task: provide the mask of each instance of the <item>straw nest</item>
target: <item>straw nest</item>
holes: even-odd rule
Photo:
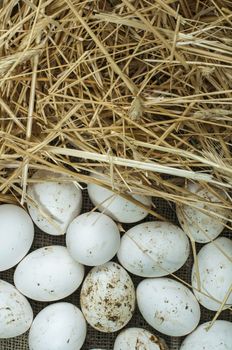
[[[196,180],[220,197],[222,203],[214,204],[211,215],[216,215],[216,205],[231,209],[232,163],[231,159],[232,127],[232,2],[225,0],[192,1],[160,0],[153,1],[145,0],[37,0],[2,0],[0,14],[0,165],[0,201],[5,203],[18,201],[24,204],[27,199],[26,188],[35,169],[47,169],[67,175],[67,181],[77,181],[83,184],[94,181],[125,195],[131,192],[162,198],[174,203],[187,203],[192,205],[201,199],[185,190],[186,179]],[[88,171],[98,172],[100,167],[109,174],[109,181],[89,178]],[[158,216],[154,207],[151,214]]]
[[[230,197],[232,166],[231,156],[232,128],[231,110],[232,96],[232,42],[231,29],[232,5],[230,1],[154,1],[136,0],[84,1],[74,0],[22,1],[3,1],[0,16],[1,29],[0,44],[0,104],[1,110],[0,199],[3,203],[18,200],[24,203],[26,199],[26,188],[34,169],[49,169],[55,172],[67,174],[67,181],[86,183],[90,181],[100,182],[120,193],[133,192],[163,198],[173,202],[190,203],[200,199],[187,192],[183,185],[186,179],[196,180],[213,192],[224,193],[221,206],[231,208]],[[109,173],[109,182],[89,178],[86,171],[99,171],[99,166]]]

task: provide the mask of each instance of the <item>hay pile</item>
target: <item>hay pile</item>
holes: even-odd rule
[[[50,169],[71,175],[81,182],[90,181],[83,174],[83,170],[90,170],[100,164],[108,169],[115,187],[120,191],[129,190],[164,198],[174,202],[183,201],[186,194],[181,187],[185,178],[196,179],[208,185],[216,185],[225,191],[230,190],[232,169],[231,155],[232,51],[232,5],[230,1],[165,1],[127,0],[93,1],[66,0],[30,1],[6,0],[2,3],[0,22],[0,57],[1,155],[0,200],[4,202],[14,200],[11,196],[24,200],[29,174],[35,169]]]
[[[0,202],[10,202],[18,199],[24,203],[29,176],[34,169],[52,169],[57,172],[69,174],[78,181],[87,182],[86,172],[100,165],[108,169],[111,181],[107,184],[122,192],[126,190],[161,197],[173,202],[185,202],[186,192],[182,187],[185,178],[200,180],[207,186],[215,185],[227,192],[226,206],[230,206],[230,195],[232,167],[231,158],[232,48],[232,5],[230,1],[149,1],[144,0],[78,1],[64,0],[32,1],[5,0],[2,4],[0,23],[0,78],[1,133],[0,148]]]
[[[125,195],[130,191],[165,199],[170,202],[194,204],[200,199],[183,188],[187,179],[197,180],[211,191],[223,190],[220,205],[231,210],[232,162],[231,155],[232,133],[232,2],[225,0],[192,1],[184,0],[92,0],[3,0],[0,5],[0,202],[7,203],[17,202],[25,203],[27,199],[26,190],[34,169],[47,169],[67,175],[67,181],[77,181],[83,184],[94,181]],[[109,174],[109,181],[89,178],[88,171],[98,172],[100,167]],[[151,213],[160,218],[154,207]],[[216,215],[213,205],[212,215]]]
[[[1,108],[0,201],[9,202],[18,198],[24,203],[29,174],[35,169],[52,169],[57,172],[67,173],[83,183],[90,180],[83,175],[83,170],[90,170],[100,164],[110,170],[111,179],[118,191],[129,190],[164,198],[174,202],[183,201],[187,193],[181,189],[185,178],[196,179],[208,185],[213,184],[227,192],[231,186],[232,164],[230,150],[231,146],[232,60],[232,40],[231,29],[232,5],[230,1],[165,1],[127,0],[95,1],[63,0],[33,1],[3,0],[0,14],[0,104]]]

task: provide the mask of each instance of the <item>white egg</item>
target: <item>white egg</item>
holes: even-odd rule
[[[34,228],[33,223],[30,217],[26,211],[20,207],[12,204],[4,204],[0,206],[0,271],[4,271],[14,266],[26,255],[30,248],[32,244],[34,236]]]
[[[183,336],[194,330],[198,324],[200,319],[200,307],[195,297],[191,291],[181,283],[169,278],[154,278],[144,280],[137,286],[137,300],[139,309],[142,315],[147,322],[149,324],[155,329],[160,332],[170,336]]]
[[[117,337],[115,341],[113,350],[140,350],[138,349],[145,350],[167,350],[168,348],[164,341],[146,330],[141,328],[129,328],[124,330],[117,336]]]
[[[103,264],[111,260],[118,250],[120,245],[120,235],[118,227],[111,218],[101,213],[95,212],[89,212],[79,216],[75,219],[72,222],[69,226],[67,231],[66,242],[68,250],[73,258],[77,261],[85,265],[91,266],[95,266]]]
[[[117,254],[119,262],[130,272],[136,275],[144,277],[155,277],[164,276],[177,270],[185,263],[189,255],[189,241],[185,233],[178,227],[167,222],[154,221],[150,222],[146,222],[135,226],[127,231],[122,238],[120,248]]]
[[[80,213],[82,205],[82,193],[79,187],[77,187],[74,183],[62,181],[64,176],[51,172],[39,170],[32,177],[33,180],[40,179],[48,179],[46,182],[41,182],[31,183],[28,187],[28,194],[32,201],[28,201],[28,210],[34,222],[40,229],[49,234],[54,235],[62,235],[66,233],[66,230],[70,222]],[[48,181],[50,178],[57,179],[57,182]]]
[[[199,202],[195,202],[194,205],[197,208],[187,205],[177,205],[177,216],[180,223],[184,231],[188,234],[197,242],[201,243],[205,243],[215,239],[223,230],[227,220],[221,219],[218,217],[208,215],[205,213],[199,210],[200,209],[208,210],[209,212],[213,212],[213,207],[208,204]],[[214,203],[220,203],[220,201],[214,194],[203,188],[198,184],[189,182],[187,189],[192,193],[202,198],[202,200]],[[215,208],[215,213],[222,216],[227,218],[229,214],[228,210],[223,208]]]
[[[214,324],[209,328],[211,322],[207,322],[201,325],[192,333],[186,337],[181,346],[180,350],[228,350],[232,349],[232,323],[227,321],[221,320],[216,320]]]
[[[52,304],[44,308],[35,318],[32,324],[29,334],[29,350],[79,350],[82,346],[86,337],[86,323],[82,313],[76,306],[66,302],[60,302],[58,303]]]
[[[128,323],[132,316],[135,306],[135,292],[132,280],[126,271],[119,265],[113,262],[109,262],[105,264],[92,269],[87,276],[82,286],[80,299],[82,311],[88,323],[94,328],[102,332],[115,332],[122,328]]]
[[[32,252],[21,261],[17,267],[14,274],[14,283],[19,291],[26,296],[32,299],[40,301],[55,301],[66,297],[74,292],[80,285],[84,276],[84,267],[73,259],[69,254],[66,247],[61,246],[57,246],[53,246],[43,247]]]
[[[197,257],[198,265],[198,272],[196,269],[196,264],[193,265],[192,274],[192,285],[194,289],[194,292],[199,302],[208,309],[214,311],[218,310],[226,295],[228,293],[231,286],[232,272],[232,242],[229,238],[221,237],[214,241],[205,245],[199,252]],[[232,294],[230,294],[224,307],[225,309],[232,305]],[[197,291],[198,287],[197,278],[198,273],[200,280],[200,292]]]
[[[14,286],[7,282],[0,280],[0,338],[9,338],[18,336],[24,333],[28,330],[31,325],[33,318],[33,312],[31,306],[27,300]]]
[[[124,198],[105,188],[96,184],[90,183],[88,186],[88,193],[91,200],[94,205],[100,211],[111,217],[115,220],[124,223],[132,223],[137,222],[145,218],[149,214],[146,210]],[[151,197],[139,195],[134,194],[130,196],[150,209],[152,204],[152,200]],[[90,176],[101,179],[103,175],[96,175],[91,174]]]

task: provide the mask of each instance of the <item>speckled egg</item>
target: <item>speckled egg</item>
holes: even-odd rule
[[[28,301],[14,286],[7,282],[0,280],[0,338],[10,338],[18,336],[24,333],[28,330],[31,325],[33,318],[33,312],[31,307]]]
[[[88,186],[88,193],[92,203],[96,206],[98,210],[103,212],[112,218],[116,221],[123,223],[132,223],[137,222],[145,218],[149,214],[146,210],[124,198],[105,188],[96,184],[90,183]],[[151,208],[152,202],[151,197],[133,194],[131,197],[141,203],[149,209]],[[102,179],[102,175],[91,174],[90,176],[97,178]]]
[[[210,241],[214,239],[223,231],[226,220],[216,217],[208,215],[197,208],[207,210],[212,213],[213,207],[206,203],[203,203],[199,201],[196,201],[193,207],[189,205],[177,205],[177,213],[178,219],[184,231],[189,235],[197,242],[201,243],[205,243]],[[204,201],[215,203],[220,203],[220,199],[215,195],[199,185],[195,183],[189,182],[187,189],[192,193],[197,195]],[[229,218],[229,213],[227,209],[217,207],[217,209],[215,209],[215,213],[222,217]],[[222,196],[224,194],[218,193]]]
[[[216,320],[210,328],[210,322],[207,322],[197,327],[195,331],[186,337],[181,346],[180,350],[232,350],[232,323],[227,321],[221,320]]]
[[[117,337],[115,341],[113,350],[140,350],[138,349],[145,350],[168,350],[168,348],[165,342],[161,339],[144,329],[140,328],[134,328],[129,328],[122,331]]]
[[[0,271],[6,270],[14,266],[26,255],[30,248],[32,244],[34,236],[34,226],[32,221],[28,213],[22,208],[16,205],[10,204],[4,204],[0,206]]]
[[[25,257],[16,268],[14,275],[14,282],[17,289],[26,296],[32,299],[40,301],[55,301],[66,297],[74,292],[80,285],[84,276],[84,267],[73,259],[69,254],[67,248],[61,246],[52,246],[44,247],[34,251]]]
[[[61,235],[65,234],[68,226],[73,219],[80,213],[82,205],[82,193],[79,187],[73,182],[64,181],[65,177],[64,175],[46,171],[39,170],[32,176],[32,180],[37,181],[41,179],[47,179],[47,181],[39,182],[34,182],[29,185],[27,193],[29,197],[28,202],[28,210],[35,224],[43,231],[52,235]],[[57,181],[52,181],[51,179],[55,179]]]
[[[120,245],[120,235],[118,227],[111,218],[102,213],[96,212],[87,212],[75,218],[69,226],[67,231],[66,242],[68,250],[73,258],[84,265],[93,266],[101,265],[111,260],[118,250]]]
[[[192,282],[193,290],[199,302],[208,309],[214,311],[218,310],[222,303],[231,286],[232,280],[232,242],[229,238],[221,237],[214,241],[203,246],[198,254],[197,260],[198,262],[198,268],[200,280],[200,292],[198,292],[197,274],[196,265],[193,265],[192,274]],[[224,307],[225,309],[232,305],[232,294],[230,294]]]
[[[117,254],[119,261],[123,267],[133,274],[144,277],[155,277],[164,276],[177,270],[185,263],[189,255],[189,240],[185,233],[177,226],[167,222],[153,221],[147,222],[135,226],[126,232],[122,238],[120,248]]]
[[[137,300],[139,309],[146,322],[152,326],[153,328],[162,333],[171,336],[183,336],[193,331],[198,325],[200,318],[200,307],[195,297],[191,291],[181,283],[169,278],[155,278],[151,279],[146,279],[139,283],[137,290]]]
[[[60,302],[49,305],[45,308],[37,315],[32,324],[29,334],[29,346],[30,350],[79,350],[82,346],[85,340],[86,334],[86,323],[82,313],[77,307],[69,303],[64,302]]]
[[[88,323],[94,328],[102,332],[115,332],[124,327],[128,323],[132,316],[135,306],[135,292],[132,280],[126,271],[119,265],[113,262],[109,262],[103,265],[99,266],[92,269],[87,276],[82,286],[80,299],[82,311]]]

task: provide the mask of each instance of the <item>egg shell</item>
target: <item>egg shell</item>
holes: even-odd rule
[[[219,309],[224,298],[231,287],[232,271],[232,242],[229,238],[221,237],[214,241],[203,246],[199,252],[197,257],[200,281],[200,291],[208,295],[202,294],[195,289],[193,290],[195,295],[200,303],[202,305],[208,309],[215,311]],[[192,286],[198,289],[196,266],[194,263],[192,271]],[[224,307],[225,309],[232,305],[232,294],[230,294]],[[218,249],[219,246],[221,250]]]
[[[33,312],[31,307],[28,301],[14,286],[7,282],[0,280],[0,338],[10,338],[18,336],[24,333],[28,330],[31,325],[33,318]]]
[[[29,298],[40,301],[55,301],[66,297],[74,292],[80,285],[84,276],[84,267],[73,259],[69,254],[67,248],[61,246],[57,246],[52,246],[44,247],[34,251],[25,257],[16,268],[14,275],[14,281],[15,285],[20,292]]]
[[[163,340],[158,338],[147,330],[140,328],[130,328],[123,330],[117,337],[115,341],[113,350],[136,350],[140,349],[153,350],[168,350],[167,346]]]
[[[188,234],[197,242],[201,243],[205,243],[209,242],[217,237],[223,230],[226,223],[226,220],[216,217],[208,215],[197,209],[197,208],[207,210],[213,213],[213,207],[206,203],[201,203],[200,201],[194,203],[195,208],[191,206],[187,205],[177,205],[177,216],[180,223],[184,231]],[[189,182],[187,188],[190,192],[202,198],[202,200],[214,203],[220,203],[220,200],[214,194],[203,188],[198,184]],[[215,213],[224,217],[229,217],[229,210],[222,208],[215,209]]]
[[[111,260],[118,250],[120,245],[120,235],[118,227],[111,218],[101,213],[95,212],[89,212],[79,216],[75,219],[72,222],[69,226],[67,231],[66,242],[68,250],[73,258],[77,261],[85,265],[91,266],[95,266],[103,264]]]
[[[122,266],[132,273],[139,276],[146,277],[158,277],[167,275],[176,271],[185,263],[189,255],[189,241],[186,235],[179,227],[167,222],[152,221],[139,224],[127,231],[122,238],[120,248],[117,254],[118,259]]]
[[[76,306],[66,302],[60,302],[58,303],[52,304],[46,307],[37,315],[32,324],[29,334],[29,346],[30,350],[79,350],[82,346],[86,337],[86,323],[82,313]]]
[[[183,336],[194,330],[198,324],[200,319],[200,307],[195,297],[191,291],[181,283],[169,278],[156,278],[152,279],[147,279],[140,282],[137,288],[137,300],[139,309],[146,322],[152,326],[153,328],[162,333],[171,336]]]
[[[88,183],[88,192],[90,199],[94,205],[100,211],[114,219],[116,221],[123,223],[134,223],[139,221],[145,218],[149,214],[146,210],[124,198],[105,188],[101,186],[92,183]],[[130,196],[144,205],[150,209],[152,204],[152,200],[151,197],[134,194]],[[93,174],[90,176],[97,178],[102,179],[102,176]]]
[[[0,271],[6,270],[14,266],[26,255],[30,248],[32,244],[34,236],[34,226],[32,221],[28,213],[22,208],[16,205],[10,204],[4,204],[0,206]]]
[[[28,201],[28,210],[35,224],[43,231],[51,235],[61,235],[65,234],[68,226],[73,219],[81,212],[82,202],[82,193],[79,187],[77,187],[73,182],[64,182],[64,176],[61,174],[57,174],[49,171],[39,170],[32,177],[32,179],[48,179],[46,182],[37,182],[29,185],[27,193],[32,200],[33,201]],[[57,179],[57,182],[49,181],[50,178]]]
[[[207,322],[197,327],[195,331],[186,337],[181,346],[179,350],[228,350],[232,349],[232,323],[227,321],[221,320],[216,320],[214,324],[208,329],[210,322]]]
[[[87,276],[82,286],[80,299],[82,311],[88,323],[94,328],[102,332],[115,332],[122,328],[128,323],[132,316],[135,306],[135,292],[132,280],[126,271],[119,265],[113,262],[109,262],[104,265],[98,266],[92,269]]]

